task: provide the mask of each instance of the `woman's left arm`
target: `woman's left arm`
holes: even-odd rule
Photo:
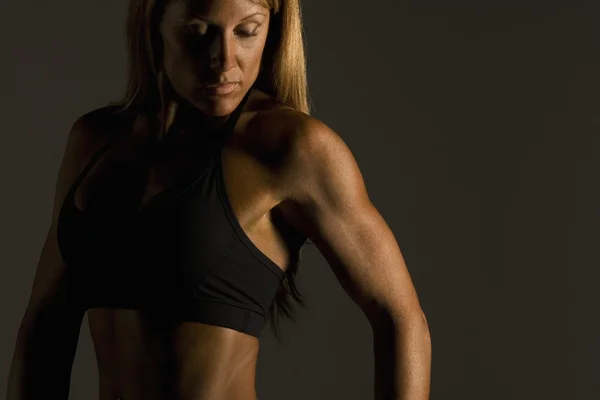
[[[373,329],[375,366],[375,400],[424,400],[429,399],[431,359],[431,340],[428,325],[396,239],[391,230],[369,199],[361,173],[350,150],[340,137],[323,123],[311,117],[306,117],[288,141],[287,149],[280,175],[281,198],[290,205],[288,210],[294,225],[309,237],[326,259],[343,288],[364,313]]]

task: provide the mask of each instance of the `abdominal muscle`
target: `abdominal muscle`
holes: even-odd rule
[[[149,318],[134,310],[89,309],[88,320],[97,360],[99,376],[99,400],[167,400],[256,400],[255,381],[259,342],[257,338],[231,329],[192,322],[185,322],[169,327],[163,324],[152,323]]]

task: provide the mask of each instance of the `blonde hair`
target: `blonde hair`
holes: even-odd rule
[[[262,68],[255,84],[256,88],[272,96],[279,102],[310,115],[310,106],[308,97],[305,48],[304,43],[301,10],[299,0],[251,0],[269,9],[271,13],[270,25],[262,61]],[[159,81],[159,65],[161,64],[160,37],[158,26],[168,0],[130,0],[126,25],[128,62],[129,60],[127,86],[123,98],[113,104],[124,110],[132,108],[141,109],[154,108],[160,104]]]
[[[310,114],[307,85],[306,62],[301,12],[299,0],[251,0],[269,9],[271,14],[269,30],[262,60],[261,70],[254,87],[272,96],[280,103],[291,107],[306,114]],[[162,107],[160,80],[162,73],[160,69],[162,55],[158,27],[168,0],[130,0],[126,25],[127,43],[127,51],[129,60],[128,79],[125,94],[121,100],[113,103],[122,112],[129,110],[142,114],[150,113]],[[301,259],[302,246],[296,254],[292,254],[292,260],[286,271],[285,278],[280,285],[274,301],[269,310],[269,321],[276,338],[281,341],[277,326],[280,315],[294,320],[292,298],[301,306],[307,306],[295,284],[295,277],[298,271]],[[308,240],[306,244],[314,244]]]

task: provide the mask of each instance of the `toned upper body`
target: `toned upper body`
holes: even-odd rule
[[[180,399],[254,399],[255,370],[259,346],[258,338],[229,328],[190,321],[157,327],[152,321],[151,316],[137,310],[92,308],[88,311],[89,326],[96,352],[100,377],[100,395],[102,399],[114,399],[118,396],[128,399],[172,398],[165,392],[177,393]],[[287,108],[279,108],[262,92],[253,90],[229,140],[222,150],[223,175],[227,196],[236,218],[247,236],[263,254],[285,271],[293,252],[297,252],[302,243],[299,239],[303,234],[293,228],[292,222],[277,219],[275,209],[284,205],[282,175],[286,160],[285,153],[294,132],[288,128],[306,123],[311,118]],[[93,189],[93,182],[101,182],[103,177],[115,177],[127,170],[138,166],[142,146],[139,145],[138,132],[122,132],[125,137],[109,148],[82,182],[75,194],[75,202],[80,208]],[[147,188],[141,198],[139,208],[143,209],[148,199],[176,184],[182,170],[194,162],[185,158],[186,151],[185,133],[180,133],[182,143],[175,162],[165,165],[144,165],[148,172]],[[112,126],[119,131],[121,121],[103,108],[91,113],[78,122],[71,135],[92,142],[80,144],[89,155],[94,154],[110,136],[110,132],[98,132],[93,126],[87,128],[85,119],[93,120],[104,119],[103,130]],[[80,168],[69,173],[73,180]]]
[[[72,199],[81,210],[92,199],[133,168],[142,172],[144,189],[134,197],[113,189],[109,196],[123,202],[133,203],[138,211],[158,194],[178,184],[178,178],[196,162],[190,152],[190,138],[195,135],[194,143],[202,143],[202,132],[191,126],[176,124],[181,110],[194,107],[205,124],[220,127],[248,94],[246,102],[220,154],[224,190],[233,215],[252,246],[284,273],[307,237],[313,241],[326,258],[346,292],[359,305],[375,328],[387,320],[385,338],[375,340],[403,351],[402,364],[391,365],[387,358],[376,362],[388,372],[378,371],[391,393],[392,380],[382,376],[396,374],[394,391],[415,394],[410,399],[422,399],[428,388],[421,377],[428,368],[426,323],[394,236],[368,198],[359,168],[343,140],[323,123],[276,100],[253,86],[258,76],[270,18],[269,9],[251,0],[223,0],[207,2],[172,0],[166,3],[159,29],[163,42],[162,64],[158,75],[163,105],[158,125],[173,138],[177,158],[159,162],[145,156],[145,144],[156,128],[150,121],[155,115],[134,115],[130,126],[103,107],[79,118],[70,132],[58,178],[51,226],[41,255],[29,304],[19,332],[9,383],[9,400],[23,400],[39,389],[55,398],[68,394],[69,377],[83,314],[87,311],[98,364],[100,400],[108,399],[255,400],[255,371],[259,345],[257,336],[220,325],[187,320],[161,325],[146,311],[115,307],[81,307],[68,296],[66,278],[69,267],[62,254],[57,233],[65,199],[87,163],[118,132],[119,140],[110,146],[78,186]],[[416,326],[401,344],[386,341],[402,326]],[[210,89],[207,85],[225,81],[234,82],[233,91]]]

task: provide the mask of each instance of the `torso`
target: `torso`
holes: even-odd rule
[[[185,322],[169,328],[149,327],[150,321],[138,311],[121,309],[88,309],[89,326],[97,357],[100,388],[100,400],[135,400],[139,399],[250,400],[256,399],[255,386],[255,371],[259,345],[258,338],[230,329],[194,322]],[[231,206],[243,230],[260,251],[285,271],[293,253],[298,250],[298,232],[291,232],[292,227],[274,218],[272,212],[282,201],[273,185],[278,151],[282,149],[279,138],[282,122],[278,116],[286,114],[275,109],[242,112],[231,138],[222,151],[223,180]],[[132,139],[122,141],[93,168],[76,193],[75,202],[82,205],[99,176],[117,176],[119,168],[141,159],[136,135],[131,135]],[[185,167],[187,161],[182,157],[171,165],[149,165],[147,183],[140,209]],[[245,109],[252,110],[254,105],[266,101],[265,95],[255,91],[250,97]],[[270,113],[272,122],[255,123],[258,114]]]

